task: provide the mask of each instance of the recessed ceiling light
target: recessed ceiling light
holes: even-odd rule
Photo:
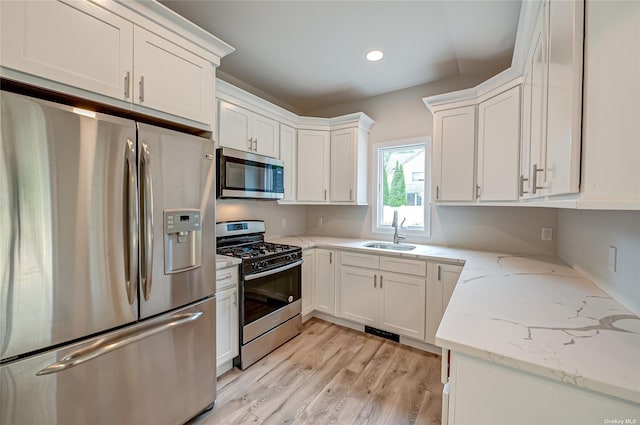
[[[380,50],[372,50],[368,52],[367,52],[366,56],[367,60],[374,62],[375,61],[379,61],[383,56],[383,52]]]

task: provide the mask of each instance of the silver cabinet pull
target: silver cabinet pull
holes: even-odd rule
[[[252,138],[249,138],[248,141],[248,149],[251,150],[252,150]]]
[[[378,287],[377,286],[377,276],[378,275],[374,274],[374,288]]]
[[[476,199],[479,199],[480,197],[480,185],[476,185]]]
[[[327,198],[327,191],[325,188],[324,193],[324,200],[328,199]]]
[[[259,139],[255,138],[253,140],[253,150],[257,152],[257,148],[258,140]]]
[[[329,264],[332,264],[332,257],[333,253],[332,252],[328,253],[330,254],[329,257]]]
[[[354,199],[352,199],[353,197],[353,189],[350,189],[350,193],[349,198],[350,201]]]
[[[139,99],[141,103],[144,102],[144,76],[142,76],[140,77],[139,90]]]
[[[232,296],[233,298],[233,306],[236,307],[237,307],[237,291],[234,291]]]
[[[195,312],[193,313],[183,313],[172,316],[157,323],[152,323],[137,329],[120,332],[112,336],[101,338],[92,344],[76,351],[70,354],[60,361],[52,364],[37,372],[37,376],[53,374],[69,369],[126,346],[164,331],[170,330],[176,327],[198,320],[203,314],[202,312]]]
[[[227,273],[227,274],[220,276],[219,276],[215,279],[218,281],[222,281],[233,278],[231,273]]]
[[[153,234],[154,222],[153,199],[153,191],[151,173],[151,156],[147,144],[142,141],[142,153],[140,157],[140,166],[142,173],[141,190],[142,188],[142,209],[143,225],[141,226],[144,242],[142,256],[144,269],[141,274],[143,293],[145,301],[149,299],[152,283],[153,253]]]
[[[529,180],[528,178],[524,178],[524,175],[522,174],[520,175],[519,190],[519,195],[522,196],[525,194],[529,193],[528,191],[524,191],[524,182]]]
[[[440,198],[439,193],[439,185],[436,185],[436,200],[438,200]]]
[[[127,71],[125,76],[124,79],[124,95],[125,99],[128,99],[130,95],[130,71]]]
[[[441,281],[441,267],[439,264],[437,267],[437,280],[440,281]]]
[[[538,169],[537,164],[533,164],[532,169],[532,173],[531,177],[532,181],[531,186],[531,190],[532,194],[536,194],[538,189],[544,189],[544,187],[542,186],[538,186],[537,175],[538,172],[541,172],[545,170],[543,168],[539,168]]]
[[[380,278],[380,287],[382,290],[383,286],[383,275],[381,275]]]
[[[125,286],[129,304],[133,305],[137,288],[138,264],[138,246],[139,242],[138,227],[139,208],[138,201],[136,163],[135,142],[130,139],[126,139],[126,160],[127,166],[125,176],[126,176],[128,191],[126,199],[125,211],[128,218],[126,225],[127,252],[125,254],[125,262],[127,270],[126,282]]]

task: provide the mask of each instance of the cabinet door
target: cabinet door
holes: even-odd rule
[[[133,24],[90,2],[28,1],[4,1],[0,3],[1,13],[1,35],[2,66],[114,98],[130,101],[132,97],[130,87],[133,68]]]
[[[504,201],[517,200],[519,196],[518,181],[520,133],[520,87],[516,86],[504,92],[479,104],[478,111],[478,142],[477,173],[478,181],[477,195],[481,201]]]
[[[297,166],[296,162],[297,154],[296,131],[295,129],[280,123],[280,158],[284,163],[284,197],[280,202],[294,202],[296,199],[296,172]]]
[[[549,12],[548,81],[547,112],[547,149],[546,166],[547,172],[545,184],[549,195],[577,193],[579,189],[582,103],[582,83],[584,2],[574,1],[551,1],[548,5]]]
[[[434,191],[436,200],[445,201],[471,201],[475,199],[475,183],[474,179],[475,173],[475,106],[468,106],[435,113],[434,126],[434,156],[433,161]]]
[[[378,276],[374,270],[363,269],[346,266],[340,266],[340,316],[359,323],[373,326],[377,324],[379,304]]]
[[[213,101],[215,94],[213,88],[214,69],[210,62],[148,31],[136,26],[134,30],[134,52],[135,58],[134,103],[160,111],[204,123],[210,123],[214,120],[213,111]]]
[[[425,341],[431,344],[435,344],[435,336],[441,320],[462,270],[462,266],[433,263],[429,263],[427,276],[426,313],[426,328]]]
[[[224,101],[219,101],[218,108],[219,112],[218,131],[219,131],[218,140],[219,146],[231,148],[249,152],[252,151],[253,147],[249,131],[250,129],[251,112],[243,108]]]
[[[263,155],[275,158],[279,158],[279,147],[280,143],[279,134],[279,123],[275,120],[253,113],[251,125],[251,133],[254,140],[254,152]]]
[[[546,2],[542,9],[536,27],[532,49],[531,61],[531,103],[530,134],[530,183],[531,187],[530,196],[539,195],[544,195],[544,189],[537,189],[544,185],[546,170],[546,103],[547,59],[546,24],[545,26]]]
[[[356,129],[332,130],[330,140],[330,200],[333,202],[340,202],[353,203],[355,199],[355,171],[356,163],[355,154],[357,138]]]
[[[238,334],[239,326],[237,289],[235,287],[216,293],[216,357],[218,366],[225,362],[231,360],[238,355],[239,345],[239,338]]]
[[[302,315],[308,314],[314,310],[314,249],[304,250],[303,252],[302,277]]]
[[[417,339],[423,339],[425,334],[425,325],[426,283],[424,279],[382,272],[379,276],[379,285],[382,292],[382,299],[380,317],[380,326],[385,330]]]
[[[314,283],[314,304],[317,311],[333,315],[335,311],[335,254],[332,250],[316,249],[314,261],[315,276]]]
[[[330,139],[328,131],[305,130],[298,130],[298,150],[297,173],[298,178],[297,197],[298,201],[307,202],[328,202],[329,175],[330,149]]]

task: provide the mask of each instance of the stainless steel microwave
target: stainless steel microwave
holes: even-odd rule
[[[216,194],[217,198],[276,200],[284,198],[284,162],[278,159],[228,148],[217,148],[217,187]]]

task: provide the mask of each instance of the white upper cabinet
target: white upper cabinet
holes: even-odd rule
[[[176,22],[167,22],[162,16],[165,7],[155,2],[130,3],[126,7],[116,2],[62,1],[40,1],[0,2],[1,27],[2,74],[8,78],[169,120],[210,129],[214,121],[214,87],[215,69],[221,57],[234,50],[213,36],[194,35],[197,43],[191,42],[189,28],[196,26],[176,16]],[[216,54],[208,50],[210,40],[215,46]],[[166,29],[173,26],[179,27],[181,32]]]
[[[284,198],[280,202],[282,203],[295,202],[296,198],[297,176],[296,177],[297,163],[297,131],[293,128],[283,124],[280,124],[280,158],[284,163]]]
[[[76,1],[72,2],[44,1],[4,1],[0,3],[1,10],[2,66],[42,77],[103,95],[128,101],[132,101],[131,83],[133,67],[133,24],[93,3]]]
[[[328,193],[330,182],[330,135],[329,131],[316,130],[298,130],[297,177],[297,200],[303,202],[324,203],[328,201]]]
[[[278,158],[280,149],[279,128],[279,123],[275,120],[263,116],[231,103],[221,100],[219,103],[219,120],[218,124],[219,138],[219,145],[248,152],[252,152],[271,157]]]
[[[433,190],[434,198],[438,201],[471,201],[475,199],[475,158],[476,106],[466,106],[437,112],[434,116],[434,132],[433,165]]]
[[[213,118],[213,84],[214,70],[211,63],[168,41],[142,28],[136,26],[134,30],[134,70],[133,99],[134,103],[168,113],[201,122],[210,122]]]
[[[551,1],[548,6],[548,76],[545,179],[546,193],[553,195],[575,193],[579,191],[582,120],[583,33],[584,7],[583,1]]]
[[[366,132],[356,127],[331,131],[330,152],[330,201],[335,203],[358,204],[367,204],[367,146],[368,136]]]
[[[520,133],[520,87],[516,86],[500,94],[480,103],[478,107],[478,121],[477,196],[480,201],[502,201],[517,200],[519,196],[518,181]]]
[[[540,196],[545,194],[546,158],[546,124],[547,112],[546,108],[548,59],[547,50],[546,21],[546,14],[547,8],[545,3],[542,9],[536,25],[530,56],[531,80],[529,153],[529,185],[530,189],[529,196]]]

